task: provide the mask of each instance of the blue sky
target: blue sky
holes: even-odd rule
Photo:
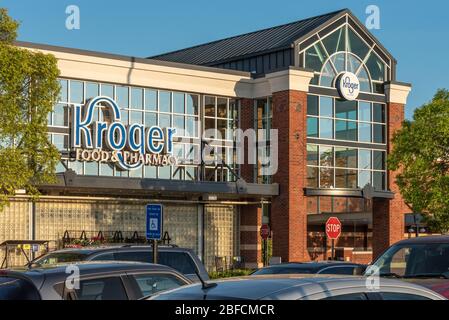
[[[140,0],[115,1],[97,0],[0,0],[0,7],[8,8],[12,16],[21,22],[19,40],[142,57],[164,52],[285,23],[344,8],[350,8],[360,20],[365,21],[366,17],[365,10],[368,5],[374,4],[380,8],[381,28],[372,32],[398,60],[398,81],[413,83],[413,88],[406,110],[406,116],[411,117],[414,108],[430,100],[438,88],[449,88],[449,2],[438,0],[428,0],[424,2],[373,0],[368,1],[354,0],[333,1],[325,0],[304,1],[300,0],[259,0],[255,1],[235,0],[218,1],[208,0],[170,0],[166,1]],[[81,16],[81,30],[66,30],[65,25],[66,15],[65,10],[68,5],[79,5]]]

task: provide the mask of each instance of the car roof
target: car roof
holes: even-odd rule
[[[445,244],[449,244],[449,235],[446,235],[442,236],[429,236],[413,238],[408,239],[400,241],[401,242],[396,243],[396,245],[411,244],[440,244],[444,243]]]
[[[171,296],[175,299],[189,299],[189,296],[193,297],[200,296],[209,298],[255,300],[266,298],[272,295],[292,290],[296,290],[295,298],[320,292],[346,288],[366,286],[367,277],[353,276],[315,275],[301,275],[265,275],[227,279],[217,281],[217,286],[211,288],[206,291],[202,289],[201,284],[195,284],[168,291],[159,295],[155,296],[155,298],[161,297],[163,299]],[[430,291],[420,286],[393,279],[381,279],[381,287],[400,287],[424,291],[428,293]]]

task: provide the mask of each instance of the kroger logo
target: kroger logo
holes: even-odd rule
[[[163,166],[176,164],[176,160],[173,156],[173,138],[176,132],[176,128],[161,128],[157,126],[146,128],[141,124],[132,124],[125,126],[121,121],[121,115],[120,110],[116,102],[109,97],[99,96],[88,101],[85,106],[85,116],[83,119],[82,112],[83,106],[79,105],[74,106],[72,122],[72,147],[76,149],[76,159],[80,161],[91,161],[113,163],[123,170],[131,170],[138,169],[145,165]],[[110,122],[97,121],[93,122],[93,117],[95,109],[100,103],[103,108],[109,108],[109,113],[112,117]]]
[[[338,91],[341,97],[347,100],[356,100],[360,92],[360,83],[356,75],[352,73],[348,72],[346,72],[341,74],[337,77],[336,86]]]

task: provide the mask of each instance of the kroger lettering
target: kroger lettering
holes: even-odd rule
[[[357,83],[352,83],[350,78],[349,76],[345,76],[343,80],[343,88],[347,88],[351,94],[357,89],[359,89],[359,84]]]
[[[356,75],[350,72],[345,72],[341,74],[336,78],[336,86],[339,93],[341,97],[349,101],[356,100],[359,95],[360,91],[360,83]]]
[[[115,101],[108,97],[97,97],[88,101],[85,107],[85,117],[82,119],[82,110],[83,106],[75,105],[73,114],[72,129],[72,147],[76,149],[76,159],[82,161],[86,161],[109,162],[117,164],[122,170],[131,170],[140,168],[143,165],[152,165],[163,166],[176,164],[176,160],[173,156],[173,138],[176,132],[176,128],[161,128],[157,126],[146,128],[140,124],[132,124],[125,126],[121,121],[121,113],[119,108]],[[101,102],[101,107],[108,107],[112,118],[112,122],[93,121],[93,116],[95,109]]]

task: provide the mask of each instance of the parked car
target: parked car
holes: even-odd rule
[[[397,278],[425,286],[449,298],[449,236],[433,236],[429,237],[419,237],[401,241],[393,245],[387,250],[366,270],[365,274],[368,275],[378,272],[381,277]]]
[[[282,274],[324,274],[347,275],[362,275],[366,269],[366,265],[357,264],[353,263],[330,261],[326,261],[322,262],[296,263],[286,263],[275,265],[273,265],[259,269],[252,273],[252,275],[259,275]]]
[[[153,262],[152,251],[152,246],[148,245],[135,246],[129,245],[123,246],[85,247],[87,248],[57,250],[46,254],[34,260],[29,264],[32,266],[42,266],[49,264],[83,261],[129,261],[151,263]],[[205,280],[210,279],[204,266],[198,257],[191,249],[181,248],[174,246],[158,246],[158,263],[164,265],[171,267],[178,271],[193,281],[199,281],[198,274]]]
[[[41,267],[26,269],[10,269],[0,270],[0,300],[136,300],[146,296],[192,283],[189,279],[170,267],[154,264],[130,262],[81,262],[73,264],[48,265]],[[78,286],[74,284],[79,271]]]
[[[207,287],[201,284],[195,284],[157,294],[148,298],[150,300],[447,300],[443,297],[430,289],[393,279],[381,279],[379,290],[370,290],[367,284],[367,277],[351,277],[316,275],[271,275],[269,276],[251,276],[218,281],[214,283],[207,283]]]

